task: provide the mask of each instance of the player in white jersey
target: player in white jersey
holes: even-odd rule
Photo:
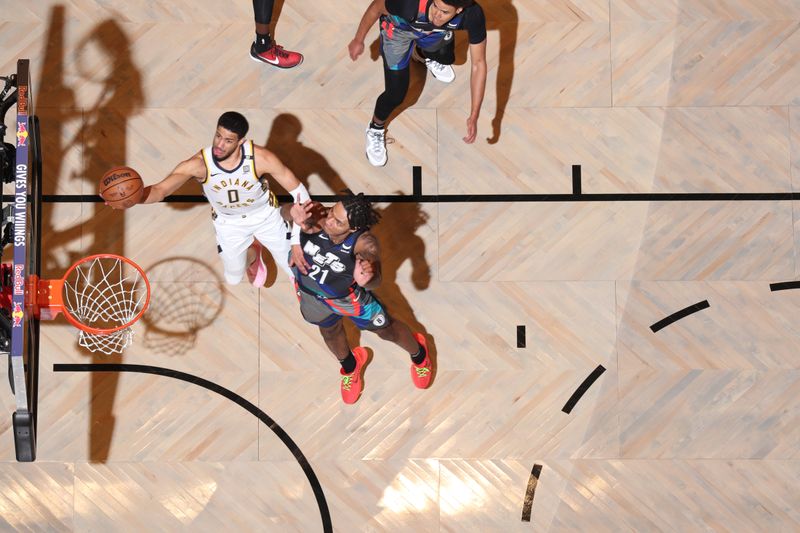
[[[246,267],[251,282],[257,287],[263,285],[266,278],[266,269],[261,258],[261,244],[267,247],[276,263],[293,279],[292,266],[297,266],[304,274],[308,267],[299,244],[299,226],[293,226],[289,237],[291,217],[287,206],[282,210],[266,179],[259,177],[269,174],[292,195],[295,202],[303,202],[309,198],[307,190],[294,175],[272,152],[245,139],[249,126],[245,117],[236,112],[230,111],[220,115],[212,144],[181,163],[164,180],[145,188],[141,203],[157,203],[192,179],[202,183],[204,193],[212,207],[212,216],[217,238],[218,250],[223,263],[226,283],[237,284],[242,280]],[[248,248],[254,252],[252,260],[248,261]]]

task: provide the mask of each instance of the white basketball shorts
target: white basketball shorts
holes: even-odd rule
[[[280,215],[280,209],[268,206],[259,209],[244,215],[229,215],[217,214],[213,221],[216,233],[219,255],[223,262],[225,279],[228,284],[236,284],[241,281],[246,269],[247,251],[250,246],[256,239],[269,250],[276,264],[286,272],[290,279],[295,278],[288,263],[290,250],[290,230],[287,224]]]

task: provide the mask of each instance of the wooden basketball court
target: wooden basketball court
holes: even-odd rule
[[[42,324],[37,462],[15,463],[9,392],[0,396],[0,529],[87,531],[134,530],[335,531],[790,531],[800,529],[800,291],[770,286],[798,278],[797,203],[793,178],[800,176],[800,5],[797,0],[479,0],[489,20],[487,92],[475,145],[462,143],[469,106],[469,59],[461,34],[454,83],[443,86],[414,64],[408,107],[389,127],[389,165],[374,169],[364,157],[364,131],[384,82],[372,29],[371,50],[353,64],[346,49],[368,0],[279,1],[275,40],[306,55],[300,68],[280,72],[247,57],[254,21],[250,1],[180,0],[163,3],[0,0],[0,74],[13,73],[17,58],[30,58],[44,145],[44,271],[58,277],[77,258],[102,251],[129,256],[149,272],[154,304],[135,328],[134,345],[121,357],[97,356],[77,347],[75,330],[62,321]],[[253,141],[270,147],[316,195],[331,195],[346,187],[373,195],[413,197],[380,203],[384,282],[378,292],[392,314],[428,335],[439,368],[430,390],[413,388],[404,351],[370,333],[348,332],[372,353],[361,400],[349,407],[339,399],[338,367],[315,328],[302,320],[290,282],[273,268],[268,288],[224,285],[207,203],[162,203],[120,212],[74,197],[95,194],[97,179],[112,166],[130,165],[150,184],[211,141],[218,114],[231,108],[248,116]],[[653,324],[705,300],[709,305],[654,331]],[[124,364],[123,371],[77,371],[86,364]],[[581,394],[568,414],[562,410],[576,391]],[[200,187],[185,187],[179,194],[198,195]]]

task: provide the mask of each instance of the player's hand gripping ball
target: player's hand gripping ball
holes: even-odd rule
[[[117,209],[126,209],[140,202],[143,196],[144,188],[142,179],[138,173],[133,169],[129,167],[116,167],[106,172],[101,179],[99,183],[99,194],[110,207]]]

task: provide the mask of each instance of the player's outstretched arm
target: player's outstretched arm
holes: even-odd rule
[[[381,15],[388,15],[385,4],[385,0],[373,0],[366,10],[360,22],[354,37],[348,45],[348,52],[351,60],[355,61],[364,51],[364,40],[369,30],[375,23]]]
[[[284,165],[276,155],[264,147],[256,145],[254,147],[256,168],[259,176],[268,173],[287,191],[291,193],[295,201],[297,201],[294,191],[301,186],[307,197],[307,192],[305,188],[290,169]],[[300,201],[304,201],[309,198],[301,198]]]
[[[199,152],[192,157],[178,164],[172,172],[165,178],[159,182],[153,185],[145,187],[142,199],[140,203],[150,204],[162,201],[166,197],[174,192],[184,184],[191,179],[201,179],[206,173],[206,167]]]
[[[477,136],[477,123],[485,92],[487,74],[486,53],[486,38],[480,43],[469,45],[471,69],[470,87],[471,91],[471,109],[470,114],[467,120],[467,134],[463,139],[464,142],[469,144],[474,142]]]
[[[310,197],[306,188],[296,177],[290,169],[284,165],[276,155],[264,147],[260,146],[254,146],[255,165],[258,175],[269,174],[286,190],[291,194],[294,204],[310,201]],[[300,244],[300,237],[301,225],[294,224],[291,231],[291,256],[289,262],[290,266],[296,266],[305,275],[309,266],[304,257]],[[282,208],[282,215],[285,219],[285,212]]]
[[[360,236],[356,242],[354,250],[356,258],[356,263],[354,273],[354,279],[357,284],[366,289],[371,290],[377,288],[380,284],[382,280],[379,243],[376,237],[370,232],[365,232]]]

